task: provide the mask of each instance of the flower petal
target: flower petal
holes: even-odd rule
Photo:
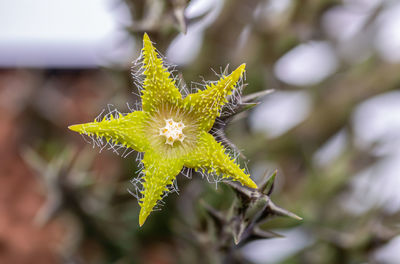
[[[212,135],[206,132],[202,132],[199,137],[199,141],[197,146],[193,153],[189,154],[185,159],[184,166],[191,168],[208,170],[210,172],[214,172],[218,174],[222,174],[223,178],[230,178],[252,188],[257,188],[257,186],[251,179],[248,174],[245,174],[243,170],[239,167],[229,155],[225,154],[225,149],[222,144],[216,141]]]
[[[189,110],[191,110],[197,116],[199,120],[200,128],[208,132],[214,124],[215,120],[220,114],[221,108],[227,101],[226,97],[231,94],[234,89],[236,84],[242,75],[245,70],[245,64],[243,64],[240,66],[228,76],[225,76],[220,79],[217,84],[212,84],[207,86],[205,90],[197,92],[198,93],[188,95],[184,100],[184,107]]]
[[[109,119],[104,118],[101,122],[96,121],[88,123],[69,126],[69,129],[76,132],[90,136],[105,137],[106,140],[116,142],[140,152],[144,152],[149,145],[148,139],[145,133],[144,127],[147,120],[147,114],[141,111],[136,111],[123,116],[119,116],[115,118],[111,115]]]
[[[174,180],[181,170],[183,166],[183,162],[178,159],[166,159],[158,154],[150,151],[145,153],[143,161],[144,167],[145,167],[144,171],[145,177],[144,175],[143,189],[142,193],[143,197],[140,201],[141,210],[139,216],[139,223],[141,227],[157,203],[162,197],[163,193],[168,191],[167,186],[172,184]]]
[[[147,34],[144,35],[143,60],[143,66],[145,78],[143,86],[144,86],[144,90],[142,90],[142,104],[143,110],[150,113],[156,111],[165,103],[175,105],[179,104],[182,100],[182,96],[175,84],[175,80],[172,79],[167,69],[163,66],[163,62],[149,38]]]

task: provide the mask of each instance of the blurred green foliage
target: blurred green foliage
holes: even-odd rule
[[[272,220],[272,213],[261,226],[265,238],[278,236],[270,230],[301,228],[313,242],[290,256],[280,263],[351,263],[374,262],[374,252],[398,234],[399,212],[389,214],[379,206],[358,215],[343,208],[351,188],[352,176],[380,159],[371,150],[358,149],[351,120],[354,109],[362,102],[376,95],[398,89],[400,82],[400,65],[386,62],[373,52],[367,59],[348,62],[338,50],[340,43],[327,34],[322,26],[322,17],[330,9],[344,5],[341,1],[292,0],[282,12],[254,12],[258,9],[265,10],[270,1],[254,0],[247,1],[226,0],[215,21],[205,28],[199,53],[190,65],[178,66],[186,80],[199,80],[199,72],[207,79],[218,79],[209,68],[218,69],[228,64],[237,65],[247,63],[246,94],[273,89],[280,91],[306,91],[312,98],[312,108],[308,116],[299,124],[277,137],[269,137],[251,130],[247,114],[231,122],[227,128],[228,138],[238,146],[249,161],[249,168],[261,163],[272,171],[278,168],[273,199],[275,203],[301,216],[303,221],[280,217]],[[90,120],[109,102],[122,112],[127,111],[126,102],[133,104],[138,98],[130,92],[135,91],[127,69],[109,67],[97,70],[50,71],[20,70],[15,73],[16,78],[28,84],[18,109],[8,110],[17,116],[19,147],[25,160],[40,176],[46,201],[36,217],[42,225],[57,218],[67,230],[59,253],[61,261],[68,263],[251,263],[243,254],[242,248],[250,239],[236,245],[232,233],[233,211],[240,195],[221,182],[217,188],[195,175],[190,181],[184,177],[178,178],[179,195],[172,193],[165,200],[162,210],[154,213],[143,228],[138,227],[138,204],[128,191],[137,166],[134,153],[124,160],[110,151],[99,152],[65,129],[70,124]],[[143,1],[125,0],[133,16],[133,26],[127,29],[135,38],[140,48],[143,32],[148,32],[161,52],[165,52],[177,35],[190,31],[192,25],[206,17],[207,13],[197,17],[185,18],[186,1],[147,0]],[[319,83],[306,87],[290,85],[278,79],[274,73],[274,64],[287,52],[297,45],[313,40],[325,40],[335,48],[339,65],[335,73]],[[349,135],[343,152],[327,165],[317,166],[313,161],[313,154],[341,130]],[[384,8],[383,4],[372,9],[361,27],[360,35],[373,29],[375,21]],[[367,35],[366,42],[372,42],[374,35]],[[262,174],[251,176],[261,182]],[[241,38],[246,26],[250,33]]]

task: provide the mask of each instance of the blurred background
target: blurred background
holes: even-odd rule
[[[0,7],[0,263],[342,263],[400,263],[400,190],[400,1],[392,0],[142,0],[35,0],[2,0]],[[201,204],[206,203],[221,211],[228,209],[235,196],[225,184],[214,185],[194,175],[192,179],[178,178],[179,194],[169,194],[161,211],[153,212],[142,229],[138,227],[138,203],[129,191],[132,187],[130,180],[137,176],[138,166],[135,152],[125,158],[105,149],[101,151],[67,129],[68,125],[92,120],[101,113],[113,111],[129,112],[138,100],[137,90],[130,75],[131,62],[139,56],[144,32],[148,33],[168,62],[176,65],[187,87],[196,87],[205,80],[216,80],[227,64],[233,69],[243,62],[247,64],[245,95],[271,89],[275,91],[264,97],[259,105],[228,126],[226,134],[242,151],[253,179],[260,180],[264,172],[278,170],[274,192],[271,196],[275,203],[301,216],[302,221],[278,217],[263,224],[263,228],[282,234],[282,238],[260,239],[236,245],[230,239],[228,248],[218,247],[218,227],[213,227]]]

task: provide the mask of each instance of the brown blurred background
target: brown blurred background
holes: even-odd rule
[[[400,0],[192,0],[124,0],[73,0],[0,1],[0,263],[348,263],[400,263],[399,210],[400,206]],[[143,32],[148,33],[168,62],[176,65],[187,88],[196,88],[205,80],[216,80],[227,64],[233,68],[242,63],[247,63],[245,95],[274,88],[273,93],[263,97],[262,103],[229,125],[227,132],[229,138],[242,150],[253,178],[259,181],[264,171],[279,169],[273,199],[281,206],[303,217],[303,221],[281,218],[270,220],[263,227],[281,234],[284,238],[261,239],[224,250],[215,246],[217,238],[199,201],[205,201],[219,210],[227,209],[233,197],[232,191],[223,184],[216,186],[194,175],[192,179],[178,178],[179,194],[169,194],[162,210],[153,213],[144,227],[139,229],[137,200],[128,192],[132,189],[131,179],[137,176],[136,152],[124,158],[111,150],[99,149],[67,129],[68,125],[92,120],[97,116],[116,109],[128,113],[138,99],[137,90],[130,75],[131,62],[139,56]]]

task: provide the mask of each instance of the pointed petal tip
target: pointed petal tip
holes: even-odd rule
[[[255,181],[250,180],[247,185],[249,187],[254,189],[258,189],[258,187],[256,183],[253,182]]]
[[[143,45],[144,49],[153,49],[153,45],[152,42],[149,37],[147,33],[144,33],[143,38]]]
[[[69,129],[72,131],[76,132],[80,132],[81,125],[77,124],[79,125],[72,125],[68,126],[68,130]]]
[[[142,227],[146,220],[149,214],[148,213],[146,214],[143,210],[142,208],[139,215],[139,226]]]
[[[246,65],[246,63],[242,63],[237,69],[240,71],[243,71],[241,72],[245,71]]]
[[[235,72],[232,72],[232,74],[237,73],[240,75],[238,76],[242,75],[245,70],[246,64],[244,63],[242,64],[233,71]]]

